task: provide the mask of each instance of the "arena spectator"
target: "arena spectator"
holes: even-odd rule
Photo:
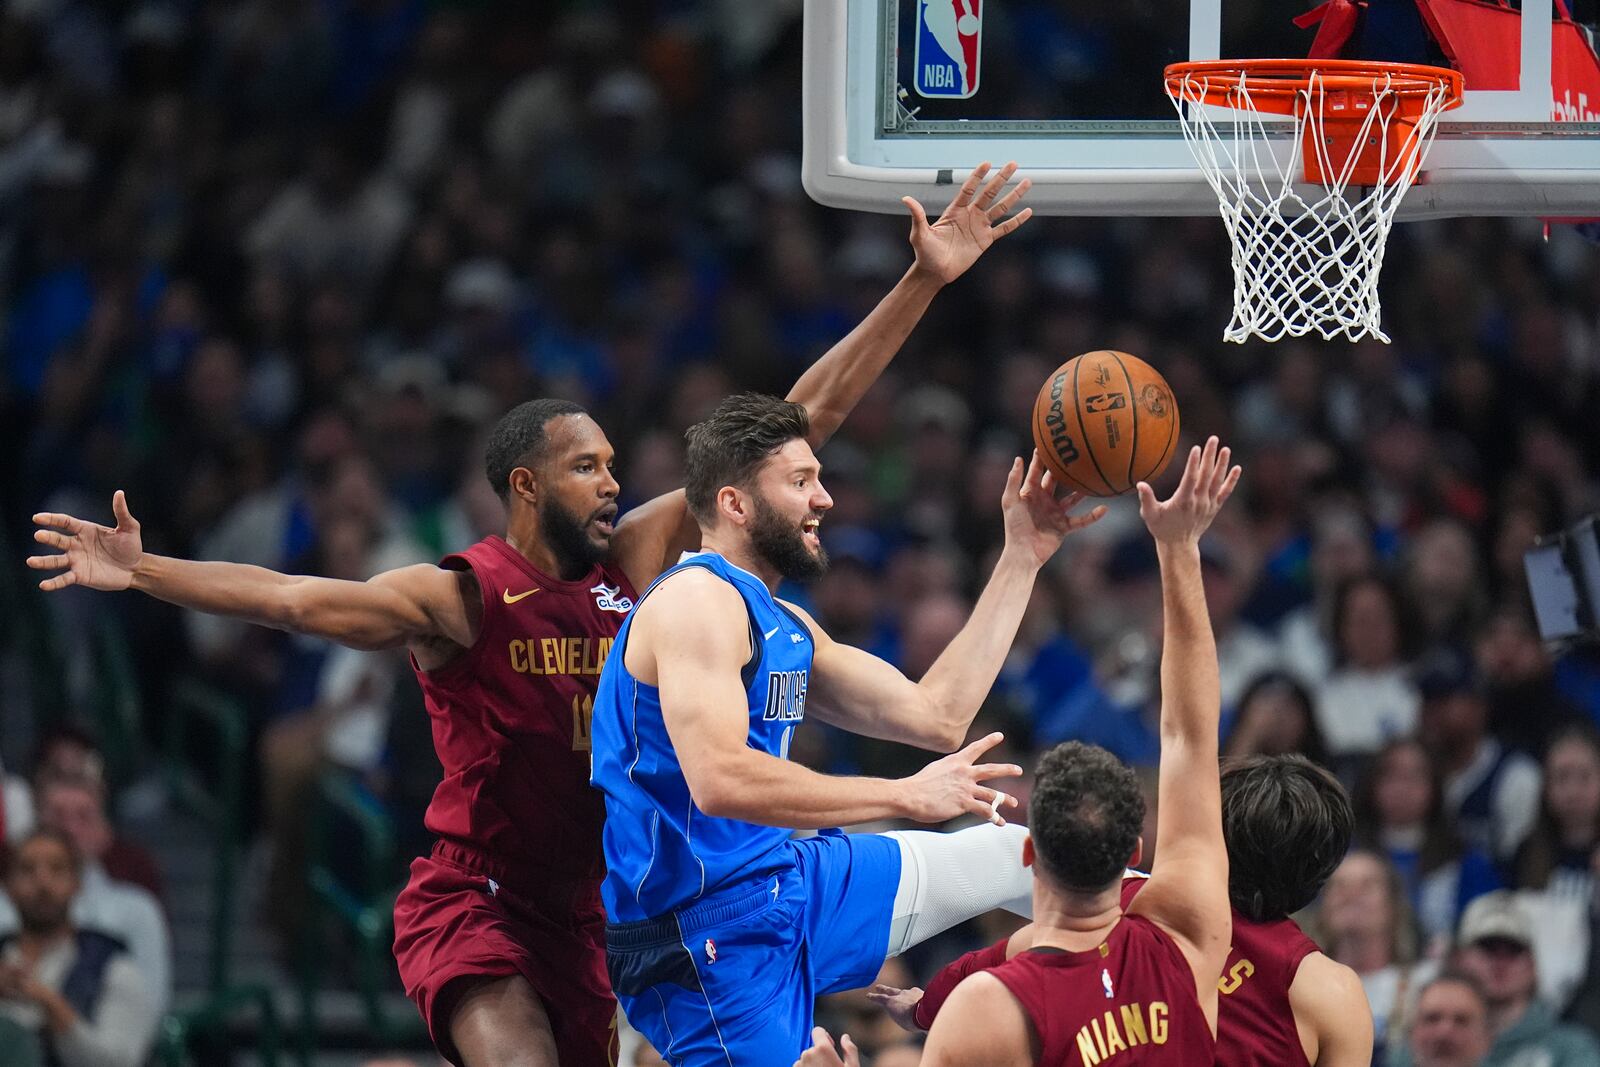
[[[1489,1067],[1513,1067],[1517,1064],[1537,1062],[1556,1067],[1600,1067],[1600,1045],[1588,1031],[1557,1022],[1553,1008],[1537,997],[1537,971],[1534,956],[1532,922],[1523,907],[1510,891],[1502,891],[1479,898],[1465,911],[1458,936],[1457,965],[1481,985],[1488,1008],[1488,1021],[1495,1040],[1486,1063]]]
[[[1544,762],[1544,779],[1540,814],[1532,832],[1517,852],[1512,866],[1515,888],[1537,890],[1589,904],[1594,898],[1593,854],[1600,845],[1600,735],[1592,726],[1571,726],[1552,736]]]
[[[51,1063],[64,1067],[139,1067],[152,1047],[159,1015],[149,982],[116,939],[98,931],[80,927],[71,918],[79,888],[80,863],[69,839],[48,829],[29,835],[10,850],[5,886],[20,923],[15,933],[0,939],[0,1014],[38,1035]]]
[[[1398,872],[1385,858],[1373,852],[1360,849],[1352,851],[1330,878],[1317,909],[1313,927],[1326,955],[1354,969],[1360,975],[1373,1015],[1376,1048],[1373,1062],[1383,1063],[1385,1049],[1402,1047],[1418,993],[1438,971],[1437,962],[1420,958],[1418,931]]]
[[[1537,757],[1542,755],[1556,732],[1574,724],[1592,721],[1558,686],[1554,662],[1541,640],[1526,607],[1505,607],[1493,613],[1478,630],[1473,645],[1474,662],[1486,685],[1490,733],[1506,746]]]
[[[1449,973],[1435,978],[1422,989],[1409,1042],[1410,1061],[1413,1067],[1484,1067],[1492,1040],[1488,1019],[1488,1006],[1483,993],[1475,980],[1459,974]]]
[[[1279,650],[1275,641],[1255,625],[1240,616],[1250,589],[1251,577],[1238,552],[1228,547],[1220,536],[1213,534],[1202,544],[1202,557],[1208,602],[1216,635],[1224,714],[1235,711],[1247,685],[1258,675],[1278,665]]]
[[[1222,750],[1223,757],[1298,753],[1325,767],[1331,761],[1316,718],[1311,692],[1293,676],[1281,671],[1269,671],[1254,678],[1245,688]]]
[[[164,915],[154,897],[140,887],[110,879],[99,859],[111,839],[102,786],[94,780],[48,777],[35,787],[41,828],[70,840],[77,856],[71,919],[74,925],[116,938],[126,949],[156,1012],[165,1011],[173,992],[171,940]],[[0,931],[17,929],[20,921],[15,902],[0,897]]]
[[[1391,583],[1366,575],[1348,581],[1339,589],[1333,608],[1334,667],[1318,689],[1316,705],[1323,733],[1335,758],[1371,754],[1387,740],[1412,733],[1417,723],[1419,696],[1411,678],[1407,659],[1414,637],[1405,605]]]
[[[1486,851],[1499,863],[1510,860],[1534,826],[1538,815],[1541,777],[1538,765],[1525,754],[1509,750],[1488,733],[1488,709],[1482,685],[1471,660],[1458,651],[1444,646],[1431,652],[1419,666],[1418,687],[1423,699],[1419,735],[1444,773],[1446,810],[1464,843]]]
[[[59,778],[104,783],[104,759],[98,744],[87,731],[65,724],[54,728],[39,741],[34,773],[36,782]],[[163,898],[162,879],[155,859],[145,848],[118,833],[110,826],[111,839],[97,857],[90,853],[85,854],[86,859],[99,861],[109,879],[142,887],[159,901]]]
[[[1366,519],[1350,507],[1327,507],[1314,519],[1310,533],[1309,564],[1311,600],[1287,613],[1279,624],[1278,635],[1282,666],[1310,685],[1319,686],[1333,668],[1333,651],[1335,644],[1335,615],[1339,591],[1345,584],[1373,571],[1376,561],[1372,533]]]
[[[1464,646],[1472,639],[1487,612],[1486,582],[1479,562],[1477,546],[1465,525],[1456,519],[1442,518],[1435,520],[1412,536],[1408,544],[1404,564],[1404,589],[1420,624],[1421,639],[1425,646],[1446,645]]]
[[[1474,899],[1502,885],[1494,863],[1483,851],[1463,845],[1446,815],[1442,779],[1426,747],[1413,738],[1392,741],[1380,750],[1354,798],[1358,824],[1358,841],[1386,857],[1399,873],[1427,944],[1442,951],[1451,941],[1463,910]]]

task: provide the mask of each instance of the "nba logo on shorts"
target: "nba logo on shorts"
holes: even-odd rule
[[[717,960],[717,950],[714,940],[707,938],[704,943],[704,949],[708,964],[714,964]]]
[[[917,94],[929,98],[965,99],[973,96],[979,88],[980,56],[983,0],[916,0],[918,11],[915,43],[913,84]]]

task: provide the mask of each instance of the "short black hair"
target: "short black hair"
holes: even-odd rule
[[[809,437],[810,419],[803,405],[758,393],[744,393],[725,398],[708,418],[690,427],[686,434],[685,482],[688,507],[698,520],[709,523],[715,514],[716,493],[725,486],[747,486],[759,465],[790,441]]]
[[[1140,838],[1145,814],[1145,802],[1135,772],[1104,748],[1074,741],[1056,745],[1040,759],[1029,809],[1029,831],[1042,872],[1066,890],[1100,893],[1119,881]]]
[[[543,460],[548,442],[547,425],[552,418],[569,415],[586,415],[587,411],[579,404],[564,399],[543,398],[521,403],[503,416],[492,428],[485,451],[485,471],[487,479],[503,503],[509,499],[509,477],[514,468],[535,466]]]
[[[1298,755],[1253,756],[1224,763],[1221,775],[1223,829],[1229,861],[1229,895],[1234,909],[1256,922],[1282,919],[1312,902],[1349,850],[1354,826],[1352,804],[1341,782],[1327,770]]]

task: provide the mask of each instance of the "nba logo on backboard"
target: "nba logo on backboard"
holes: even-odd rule
[[[966,99],[977,93],[979,83],[983,0],[917,0],[917,24],[914,60],[914,87],[917,94],[929,98]]]

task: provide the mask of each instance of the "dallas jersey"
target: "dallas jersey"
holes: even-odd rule
[[[708,816],[695,805],[663,721],[659,690],[632,677],[623,661],[634,612],[624,622],[600,678],[594,706],[592,784],[604,793],[606,814],[602,844],[607,871],[601,892],[612,922],[633,922],[667,915],[734,881],[760,880],[793,867],[789,830]],[[691,555],[663,573],[644,595],[688,567],[704,569],[735,586],[745,605],[752,654],[742,673],[747,696],[749,747],[781,759],[786,758],[795,728],[803,721],[814,646],[808,629],[797,616],[776,600],[761,580],[712,552]]]

